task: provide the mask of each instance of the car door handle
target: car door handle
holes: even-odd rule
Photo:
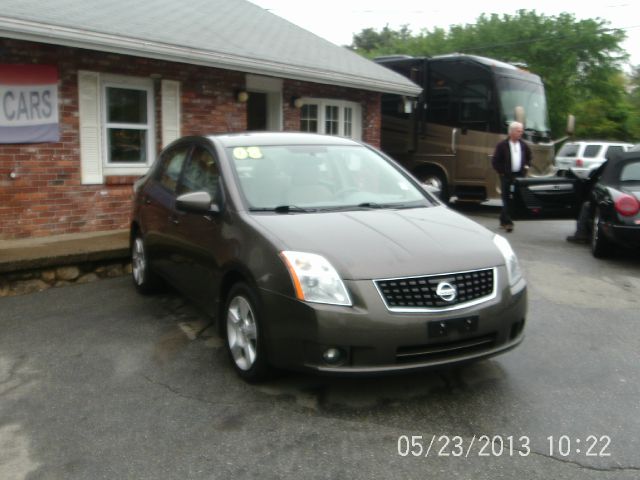
[[[173,215],[172,214],[169,218],[169,221],[175,225],[176,225],[180,224],[180,220],[177,216]]]

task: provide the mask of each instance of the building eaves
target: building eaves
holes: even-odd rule
[[[406,78],[365,59],[346,49],[334,45],[248,2],[233,0],[233,4],[249,9],[239,12],[245,15],[252,13],[259,17],[259,26],[252,25],[253,29],[263,29],[256,33],[263,38],[268,37],[275,47],[269,51],[259,44],[259,39],[251,38],[244,32],[244,42],[236,38],[229,42],[230,33],[221,28],[217,37],[203,37],[198,41],[192,41],[177,35],[150,34],[137,28],[136,35],[123,33],[128,30],[125,25],[119,30],[108,31],[92,25],[86,28],[69,21],[65,24],[57,23],[45,15],[40,21],[35,13],[27,18],[23,15],[0,14],[0,36],[10,38],[165,60],[298,80],[408,96],[417,96],[422,89]],[[295,45],[296,40],[304,45],[300,46]],[[312,52],[314,48],[318,53],[314,56]]]

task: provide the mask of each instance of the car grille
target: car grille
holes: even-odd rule
[[[417,277],[395,279],[373,280],[388,309],[392,311],[408,311],[441,310],[460,308],[471,303],[477,303],[495,297],[495,269],[491,268],[482,270]],[[455,288],[456,292],[455,298],[447,301],[436,293],[439,284],[447,283]]]

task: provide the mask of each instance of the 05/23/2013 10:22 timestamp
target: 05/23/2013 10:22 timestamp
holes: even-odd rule
[[[481,435],[465,436],[435,435],[399,435],[397,443],[397,454],[403,457],[427,457],[431,456],[444,457],[466,457],[472,456],[485,457],[518,456],[525,457],[532,453],[532,439],[526,435]],[[587,435],[583,437],[575,437],[567,435],[551,435],[546,437],[544,444],[547,451],[541,452],[551,456],[567,457],[572,456],[597,457],[610,457],[611,438],[607,435]]]

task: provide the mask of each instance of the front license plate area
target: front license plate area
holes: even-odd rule
[[[433,321],[428,323],[428,334],[430,338],[443,338],[449,336],[451,333],[456,332],[461,335],[472,333],[478,330],[479,318],[478,316],[471,316],[467,317],[464,317],[452,319]]]

